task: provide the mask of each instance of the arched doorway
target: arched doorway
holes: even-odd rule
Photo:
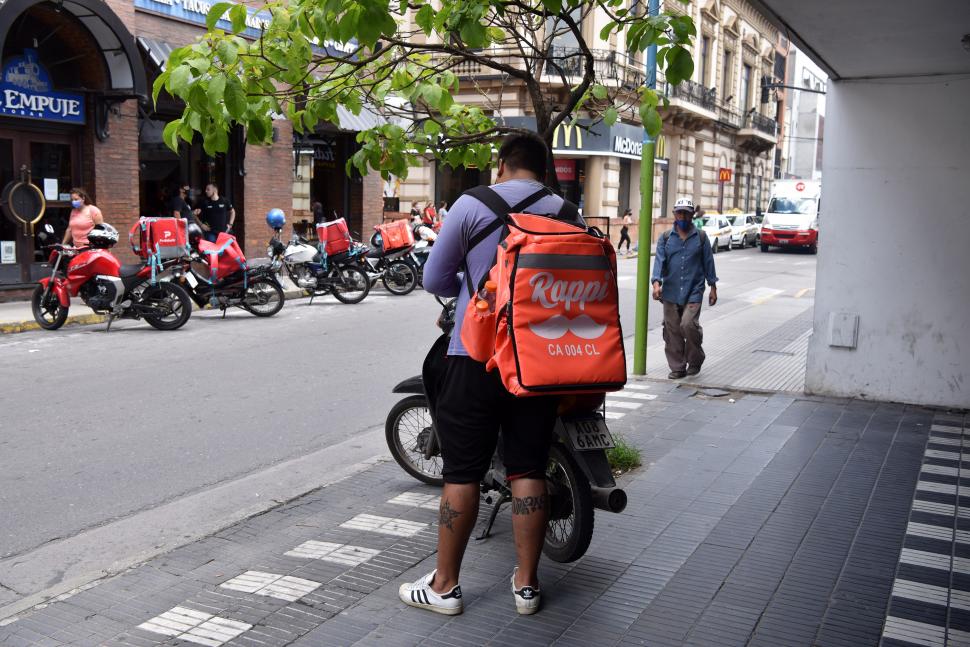
[[[43,192],[47,204],[44,219],[37,225],[52,224],[56,236],[62,236],[69,217],[71,187],[83,185],[97,199],[96,174],[91,152],[97,141],[104,141],[110,134],[108,117],[114,105],[132,97],[145,98],[145,73],[131,35],[105,3],[94,0],[70,0],[56,3],[33,0],[9,0],[0,6],[0,90],[0,188],[28,173],[32,182]],[[0,259],[0,290],[36,279],[44,257],[38,241],[25,234],[23,227],[8,217],[0,217],[0,239],[6,252]]]

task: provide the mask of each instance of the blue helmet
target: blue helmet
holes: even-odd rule
[[[286,221],[284,212],[278,208],[272,208],[267,214],[266,221],[269,226],[274,229],[282,229]]]

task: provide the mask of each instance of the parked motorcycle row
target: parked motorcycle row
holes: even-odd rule
[[[51,274],[40,281],[32,295],[32,314],[39,325],[46,330],[56,330],[66,322],[72,298],[79,295],[86,306],[108,318],[107,331],[117,318],[142,319],[158,330],[175,330],[187,323],[194,306],[221,309],[224,317],[229,308],[237,307],[259,317],[273,316],[283,308],[285,294],[279,277],[285,273],[293,283],[314,298],[329,294],[345,305],[362,302],[379,279],[391,295],[409,295],[421,282],[421,271],[428,252],[425,240],[415,245],[413,232],[405,221],[378,226],[368,245],[352,240],[344,219],[318,225],[319,244],[294,233],[286,244],[281,238],[286,216],[276,208],[267,215],[267,223],[274,232],[267,248],[270,264],[250,266],[233,236],[223,233],[215,241],[206,240],[197,226],[175,218],[141,218],[128,235],[134,252],[142,258],[141,263],[124,265],[109,251],[119,240],[119,232],[109,224],[96,225],[88,236],[88,246],[74,247],[56,243],[48,244]],[[49,224],[38,236],[49,240],[54,234]]]

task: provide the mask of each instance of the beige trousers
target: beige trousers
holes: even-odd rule
[[[671,371],[684,371],[689,366],[700,367],[706,357],[702,348],[703,330],[699,322],[701,303],[690,303],[683,305],[663,301],[664,314],[663,331],[663,338],[665,342],[665,354]]]

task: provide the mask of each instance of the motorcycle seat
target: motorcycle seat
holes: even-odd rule
[[[367,258],[372,258],[376,259],[383,258],[384,254],[382,249],[377,247],[371,247],[367,254]]]
[[[132,277],[138,274],[145,266],[141,264],[127,264],[121,266],[119,272],[119,276],[123,278],[127,278]]]

